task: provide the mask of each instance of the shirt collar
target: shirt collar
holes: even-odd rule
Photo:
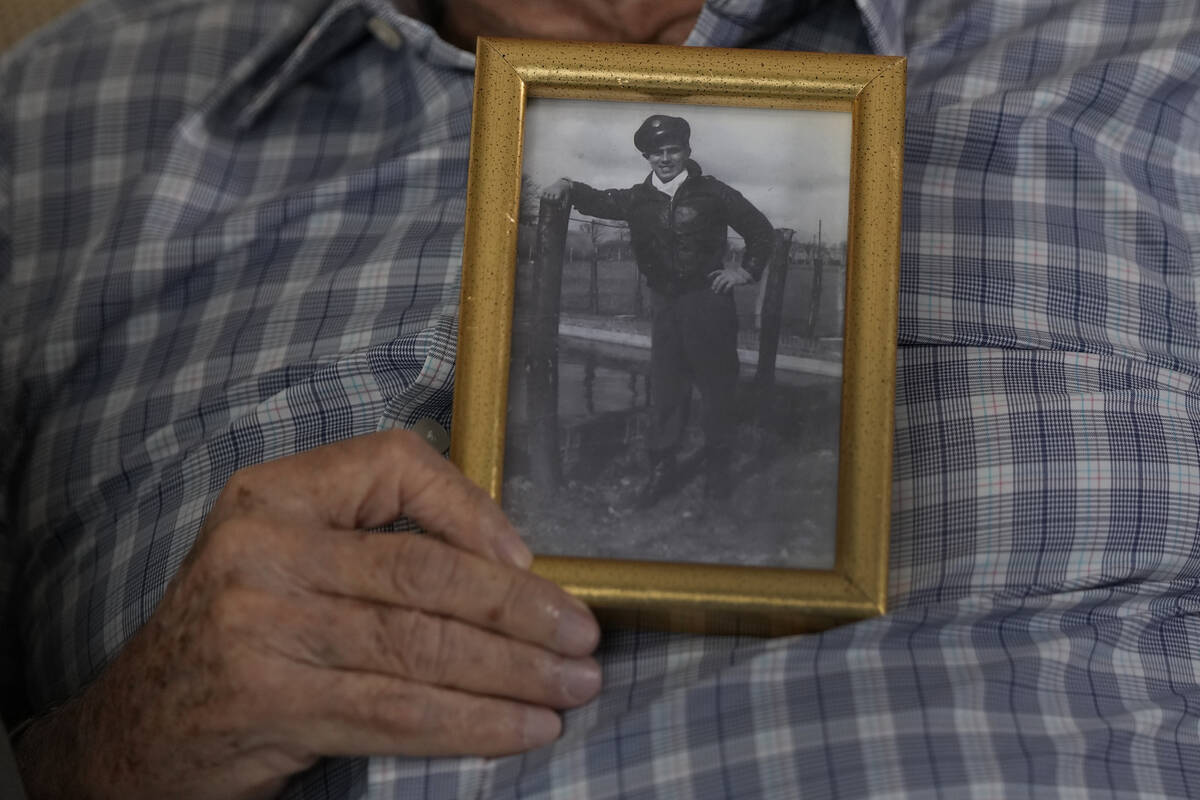
[[[832,3],[843,3],[857,6],[862,22],[877,53],[903,53],[903,21],[908,0],[706,0],[703,10],[685,44],[700,46],[735,48],[749,46],[761,46],[764,41],[811,15],[825,12]]]
[[[650,176],[651,184],[657,189],[665,193],[674,198],[680,186],[686,181],[689,176],[688,170],[683,170],[672,179],[666,182],[661,181],[653,171]]]
[[[424,8],[436,5],[436,0],[293,0],[297,12],[281,22],[280,29],[231,74],[220,101],[227,104],[221,116],[240,129],[249,128],[285,92],[343,48],[364,35],[375,35],[375,45],[395,52],[399,58],[407,49],[417,52],[431,65],[473,73],[475,56],[443,41],[424,17]],[[685,43],[696,46],[736,47],[752,41],[763,31],[815,5],[821,0],[707,0],[699,21]],[[887,0],[859,0],[861,5],[887,7]],[[736,24],[712,25],[711,20],[717,18]]]
[[[343,48],[367,34],[377,39],[371,44],[402,55],[405,50],[416,50],[430,63],[467,72],[474,71],[475,56],[443,41],[428,23],[419,17],[422,3],[417,0],[296,0],[302,11],[281,27],[280,32],[249,56],[248,62],[232,75],[224,100],[228,105],[225,115],[237,129],[248,129],[280,96]]]

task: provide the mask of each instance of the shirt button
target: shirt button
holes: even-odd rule
[[[404,43],[404,39],[401,33],[390,23],[380,17],[376,16],[369,19],[366,26],[379,42],[389,49],[395,51],[400,50]]]
[[[436,450],[444,456],[449,452],[450,444],[450,435],[437,421],[431,418],[422,418],[414,424],[412,430],[422,438]]]

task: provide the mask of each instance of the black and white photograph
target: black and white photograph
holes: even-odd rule
[[[502,504],[535,553],[545,555],[832,570],[834,564],[851,153],[851,113],[537,98],[526,105]]]

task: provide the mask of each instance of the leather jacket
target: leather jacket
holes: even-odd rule
[[[764,215],[738,192],[720,180],[703,174],[697,163],[689,159],[686,165],[688,176],[672,198],[654,186],[651,173],[644,182],[629,189],[598,190],[579,182],[571,182],[571,202],[578,211],[591,216],[628,221],[635,259],[649,286],[660,293],[673,296],[711,285],[710,272],[722,269],[727,246],[727,229],[732,228],[746,240],[742,266],[756,281],[761,276],[772,253],[774,242],[773,227]]]

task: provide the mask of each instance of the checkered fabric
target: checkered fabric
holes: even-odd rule
[[[291,784],[288,798],[1015,797],[1200,797],[1200,544],[1200,340],[1193,252],[1200,236],[1200,8],[1194,0],[860,0],[859,4],[710,0],[689,41],[697,45],[876,51],[909,56],[890,615],[817,635],[775,640],[613,632],[600,648],[607,686],[598,700],[566,716],[565,736],[551,747],[510,759],[378,759],[326,761]],[[155,607],[224,481],[238,467],[359,433],[449,415],[473,60],[382,0],[95,0],[0,60],[0,515],[1,689],[9,723],[58,703],[100,671]],[[371,36],[371,17],[400,35]]]

